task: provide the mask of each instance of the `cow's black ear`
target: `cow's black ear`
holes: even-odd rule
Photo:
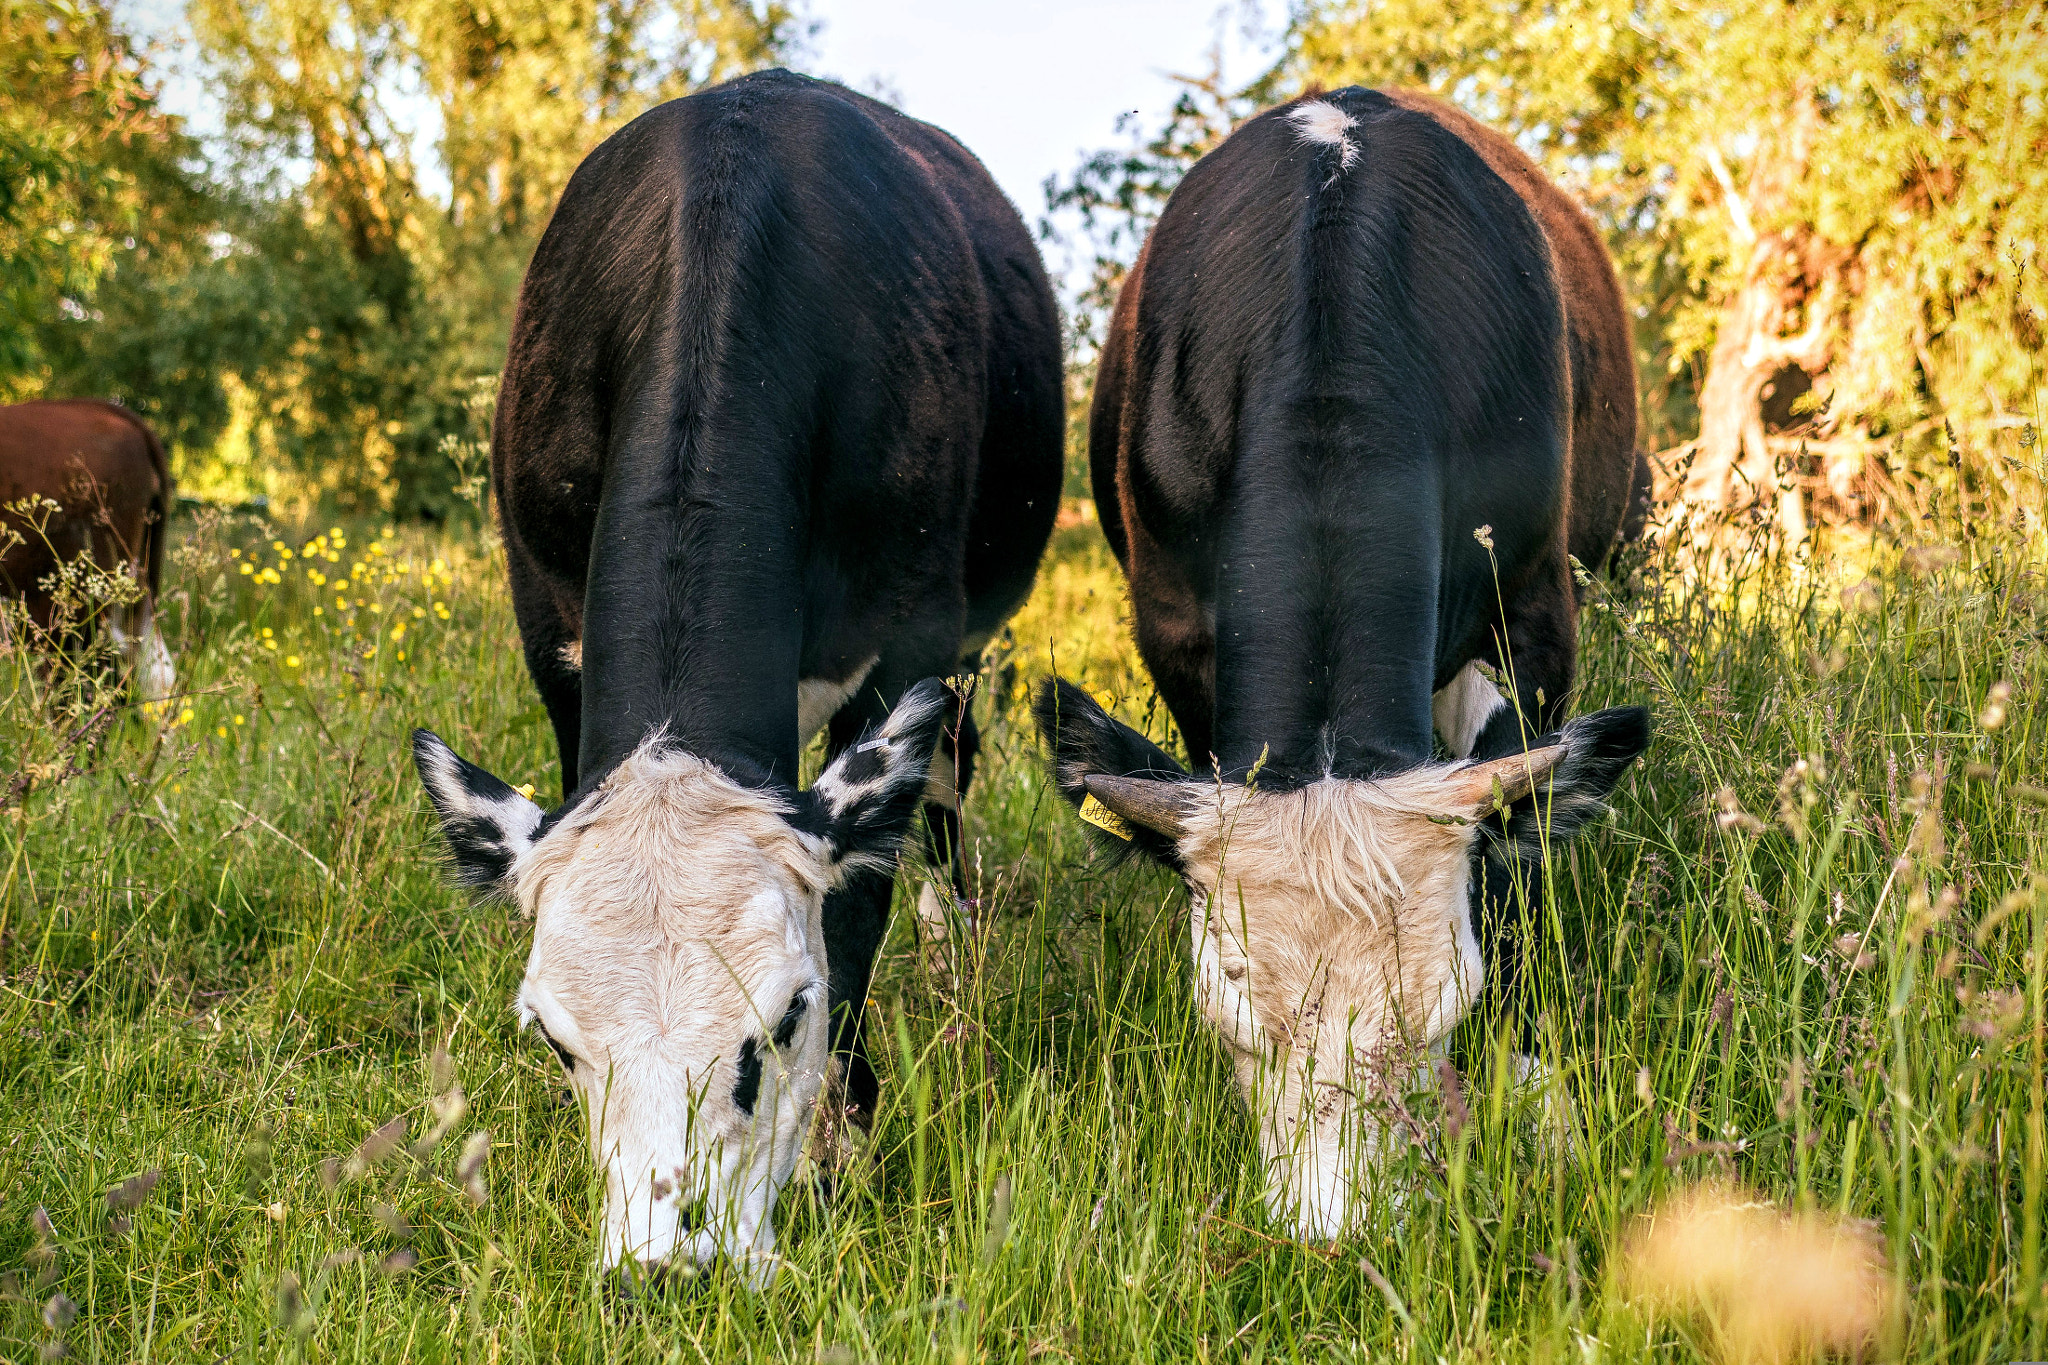
[[[1650,713],[1643,707],[1612,708],[1572,719],[1557,733],[1537,741],[1536,749],[1560,746],[1566,751],[1545,782],[1539,782],[1534,791],[1488,823],[1487,830],[1500,850],[1529,861],[1540,861],[1546,846],[1559,847],[1607,811],[1606,799],[1631,764],[1648,748],[1652,730]]]
[[[865,735],[831,762],[811,787],[830,847],[835,881],[859,869],[893,871],[898,848],[923,803],[930,764],[944,725],[958,701],[943,681],[932,677],[906,690],[880,729]]]
[[[511,870],[518,857],[531,845],[544,816],[541,808],[503,781],[456,755],[435,733],[417,728],[411,737],[415,762],[449,847],[456,876],[459,882],[490,895],[511,895]]]
[[[1170,835],[1110,811],[1105,821],[1099,800],[1090,798],[1086,783],[1089,777],[1139,778],[1165,782],[1186,780],[1187,774],[1171,756],[1136,730],[1116,720],[1083,689],[1056,676],[1042,684],[1032,704],[1040,732],[1052,757],[1054,779],[1059,792],[1089,821],[1096,845],[1118,858],[1142,852],[1176,871],[1182,871],[1178,845]]]

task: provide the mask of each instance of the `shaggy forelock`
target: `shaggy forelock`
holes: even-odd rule
[[[1405,774],[1382,782],[1327,778],[1288,790],[1268,791],[1238,787],[1207,787],[1205,795],[1188,803],[1189,816],[1180,847],[1191,867],[1220,868],[1231,882],[1288,889],[1377,926],[1383,909],[1405,897],[1410,879],[1424,861],[1465,855],[1474,834],[1438,822],[1420,789],[1435,773],[1425,769],[1422,783]]]
[[[574,872],[580,892],[596,901],[665,912],[684,908],[713,885],[704,862],[726,862],[750,846],[769,867],[785,873],[805,896],[821,895],[829,873],[815,841],[788,822],[794,808],[777,794],[742,786],[705,760],[668,745],[660,734],[651,737],[610,774],[592,796],[562,818],[525,855],[514,870],[521,910],[534,915],[552,883]],[[601,844],[601,858],[578,858],[599,850],[591,846]]]

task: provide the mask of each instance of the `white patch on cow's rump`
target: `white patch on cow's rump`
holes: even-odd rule
[[[800,746],[807,745],[858,690],[878,661],[878,654],[857,665],[850,675],[843,679],[805,678],[798,681],[798,741]]]
[[[1447,750],[1454,756],[1462,759],[1470,756],[1479,736],[1492,716],[1508,704],[1495,685],[1484,676],[1476,662],[1468,662],[1448,685],[1434,694],[1432,701],[1433,723]]]
[[[1284,116],[1293,126],[1300,142],[1340,147],[1339,171],[1350,169],[1358,155],[1358,148],[1345,134],[1356,125],[1357,120],[1330,103],[1318,100],[1301,103]]]

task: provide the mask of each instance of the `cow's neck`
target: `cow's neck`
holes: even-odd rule
[[[801,611],[805,480],[771,467],[774,457],[701,445],[692,439],[679,452],[657,440],[655,456],[617,453],[607,475],[591,548],[583,624],[581,770],[587,791],[655,730],[745,782],[797,782],[797,682],[803,626]]]
[[[1263,756],[1271,780],[1310,780],[1326,773],[1351,778],[1403,770],[1429,759],[1441,571],[1441,507],[1434,468],[1420,459],[1398,469],[1365,470],[1354,457],[1319,461],[1296,448],[1282,458],[1241,460],[1223,529],[1216,585],[1215,754],[1227,779],[1241,779]]]

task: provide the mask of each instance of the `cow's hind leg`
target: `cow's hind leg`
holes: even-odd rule
[[[574,791],[579,781],[578,760],[581,726],[581,637],[579,614],[565,609],[552,582],[522,549],[508,542],[507,557],[513,603],[526,661],[557,738],[564,798]]]
[[[932,762],[924,806],[928,859],[932,872],[921,888],[917,906],[920,936],[924,943],[927,965],[939,979],[956,984],[960,964],[945,900],[936,882],[941,875],[949,874],[951,894],[972,940],[974,933],[974,903],[969,893],[963,837],[962,804],[971,781],[980,742],[969,699],[956,688],[954,718],[944,729]]]
[[[879,1096],[879,1079],[867,1052],[864,1021],[874,964],[887,931],[895,880],[895,871],[859,871],[825,897],[822,919],[826,942],[832,1035],[828,1078],[806,1150],[821,1180],[827,1183],[859,1156],[860,1138],[871,1126]],[[934,758],[925,807],[935,861],[956,851],[960,842],[958,796],[967,787],[978,742],[965,705],[946,728]],[[829,723],[827,733],[828,762],[860,740],[870,727],[882,724],[903,688],[896,669],[883,665]],[[927,885],[920,898],[935,892]]]
[[[825,896],[822,917],[828,968],[828,995],[832,1021],[831,1074],[821,1108],[821,1119],[838,1126],[848,1118],[865,1130],[872,1119],[879,1092],[878,1078],[865,1050],[864,1016],[875,959],[885,936],[895,880],[894,869],[857,871]],[[903,688],[872,677],[833,717],[827,727],[827,764],[885,721],[891,705]],[[814,1136],[813,1149],[821,1145]]]
[[[1510,698],[1494,708],[1472,743],[1470,757],[1483,761],[1525,751],[1564,721],[1576,668],[1576,602],[1567,566],[1561,557],[1555,572],[1532,585],[1510,604],[1506,658],[1497,660]],[[1533,1053],[1537,1042],[1536,1003],[1530,997],[1527,951],[1544,941],[1543,928],[1548,919],[1546,863],[1506,856],[1492,837],[1485,837],[1474,852],[1472,875],[1473,926],[1486,961],[1486,992],[1504,1018],[1514,1023],[1522,1052]]]

